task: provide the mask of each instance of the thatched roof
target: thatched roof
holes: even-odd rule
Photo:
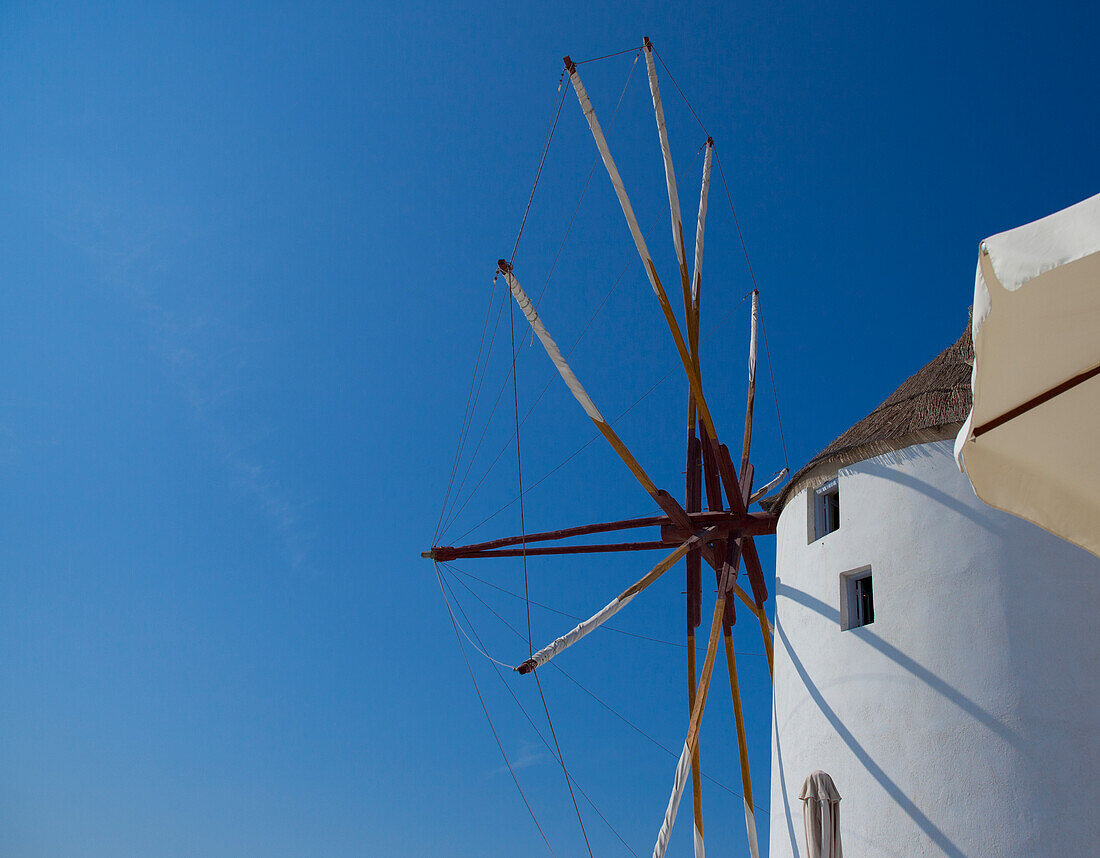
[[[831,479],[839,468],[884,453],[916,444],[954,437],[969,413],[972,404],[971,383],[973,356],[970,322],[960,338],[908,379],[872,412],[838,437],[794,475],[783,490],[770,501],[769,508],[777,511],[802,488]]]

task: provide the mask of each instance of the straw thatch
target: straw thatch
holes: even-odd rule
[[[801,489],[818,485],[832,478],[838,469],[880,454],[901,449],[915,444],[954,438],[970,411],[972,402],[971,381],[973,354],[970,322],[960,338],[907,380],[870,414],[858,422],[827,446],[791,478],[786,487],[767,504],[767,508],[777,512]]]

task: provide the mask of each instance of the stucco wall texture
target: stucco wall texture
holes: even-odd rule
[[[807,855],[799,790],[806,775],[819,768],[831,774],[841,795],[841,835],[848,858],[879,856],[1094,856],[1100,842],[1100,560],[1021,520],[983,505],[954,464],[949,441],[917,445],[839,470],[840,530],[808,543],[807,520],[814,493],[803,491],[787,502],[778,524],[770,836],[770,858]],[[874,623],[841,631],[841,574],[867,566],[873,571]]]

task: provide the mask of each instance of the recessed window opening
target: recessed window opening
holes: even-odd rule
[[[834,479],[816,490],[814,497],[814,540],[818,539],[839,529],[840,525],[840,506],[837,480]]]
[[[848,630],[871,624],[874,620],[874,610],[872,572],[870,567],[843,573],[840,578],[841,588],[841,630]]]

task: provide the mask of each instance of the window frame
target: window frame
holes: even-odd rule
[[[838,477],[835,477],[814,489],[809,499],[809,521],[808,534],[810,543],[815,542],[824,537],[839,530],[841,526],[841,520]],[[831,498],[835,498],[835,504],[828,503]]]
[[[868,565],[841,573],[840,578],[840,622],[842,632],[871,625],[875,622],[873,571],[872,566]],[[870,608],[870,620],[863,616],[864,601],[860,598],[861,585],[864,580],[870,582],[868,603]]]

